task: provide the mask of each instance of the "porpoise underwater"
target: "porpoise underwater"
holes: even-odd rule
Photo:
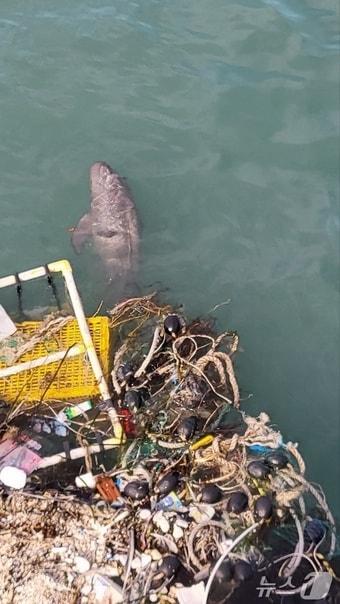
[[[140,240],[138,220],[134,202],[130,191],[124,180],[106,162],[95,162],[90,169],[90,182],[91,202],[89,212],[83,215],[74,229],[72,235],[72,243],[75,250],[79,253],[87,241],[91,240],[95,251],[100,258],[107,278],[116,291],[123,292],[128,284],[132,284],[138,268]]]

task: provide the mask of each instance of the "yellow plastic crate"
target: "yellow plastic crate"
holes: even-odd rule
[[[56,376],[48,389],[43,399],[47,400],[52,398],[63,400],[73,398],[92,396],[99,394],[99,390],[89,362],[85,353],[78,356],[42,366],[4,378],[0,378],[0,399],[11,402],[25,400],[29,402],[39,400],[56,372]],[[53,336],[48,337],[19,359],[18,363],[29,361],[45,356],[50,353],[65,350],[75,344],[81,344],[82,340],[76,319],[72,320]],[[110,340],[109,333],[109,319],[105,317],[96,317],[87,319],[93,342],[102,367],[104,376],[108,377],[109,365]],[[40,327],[40,322],[24,322],[19,324],[18,328],[31,336]],[[0,367],[6,367],[0,361]]]

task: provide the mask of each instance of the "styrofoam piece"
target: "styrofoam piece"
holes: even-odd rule
[[[183,587],[176,589],[176,594],[179,604],[202,604],[204,596],[204,582],[202,582],[195,584],[190,587]]]
[[[96,487],[96,480],[92,473],[88,471],[88,473],[83,474],[75,478],[75,483],[78,488],[83,488],[85,487],[93,489]]]
[[[13,466],[4,466],[0,472],[0,481],[7,486],[14,489],[22,489],[26,483],[27,477],[26,473],[22,470]]]
[[[82,574],[88,572],[91,566],[89,561],[85,557],[77,555],[74,559],[74,569],[75,569],[77,573]]]
[[[92,579],[92,585],[93,593],[95,600],[95,604],[101,604],[104,602],[110,602],[110,604],[120,604],[124,602],[123,595],[123,591],[121,587],[107,577],[99,574],[95,574]]]
[[[0,305],[0,341],[12,335],[17,331],[17,327],[16,326],[1,304]]]

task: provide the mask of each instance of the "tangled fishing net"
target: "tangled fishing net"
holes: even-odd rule
[[[118,448],[111,447],[110,438],[112,428],[105,409],[99,403],[79,417],[63,424],[64,430],[54,437],[53,445],[43,440],[44,457],[32,462],[25,490],[17,492],[3,487],[0,500],[0,587],[2,603],[37,603],[154,602],[192,604],[257,601],[264,578],[274,602],[286,595],[297,596],[309,587],[306,577],[311,573],[328,573],[334,585],[338,582],[331,564],[336,551],[335,522],[321,488],[310,483],[305,476],[305,464],[296,444],[286,442],[265,413],[253,418],[240,409],[240,393],[234,369],[234,358],[239,344],[236,332],[216,334],[212,320],[198,319],[189,323],[171,307],[158,304],[153,295],[124,301],[111,310],[110,320],[114,341],[111,369],[112,397],[127,438]],[[41,400],[28,409],[20,404],[2,409],[0,450],[7,441],[32,452],[30,443],[47,427],[52,431],[60,427],[60,401]],[[54,316],[52,326],[56,331],[58,324]],[[19,342],[26,351],[29,342]]]

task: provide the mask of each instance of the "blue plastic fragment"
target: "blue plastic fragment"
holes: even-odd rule
[[[123,479],[119,477],[117,477],[115,481],[118,488],[121,492],[123,490],[126,484],[126,480]]]
[[[262,446],[262,445],[255,444],[253,445],[247,445],[247,447],[252,453],[259,454],[264,454],[268,453],[273,452],[273,448],[269,447]]]
[[[317,543],[321,542],[326,533],[326,529],[324,524],[321,520],[317,518],[313,518],[306,523],[304,530],[304,536],[307,541]]]
[[[175,492],[172,492],[158,502],[156,506],[156,510],[177,509],[183,508],[183,504],[177,496]]]
[[[180,383],[178,377],[177,373],[175,373],[171,376],[170,380],[173,385],[176,386],[175,391],[177,390]]]

